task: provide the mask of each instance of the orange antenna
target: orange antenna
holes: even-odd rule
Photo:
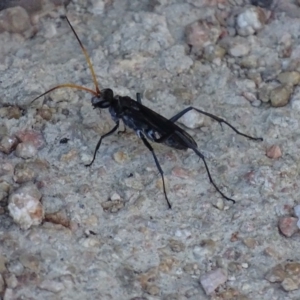
[[[101,94],[100,93],[99,85],[98,84],[94,70],[89,56],[85,48],[79,38],[77,34],[71,24],[66,15],[65,17],[77,40],[84,54],[90,70],[92,75],[93,80],[95,87],[97,95]]]
[[[93,80],[95,87],[95,91],[91,89],[71,83],[67,83],[58,85],[50,89],[42,94],[38,96],[30,102],[32,103],[36,100],[45,95],[57,89],[66,87],[75,89],[82,90],[89,92],[95,96],[97,97],[100,95],[100,91],[96,77],[90,58],[86,50],[83,45],[78,36],[67,17],[68,16],[64,16],[72,30],[84,54],[90,70],[92,75]]]
[[[32,103],[41,97],[55,90],[60,88],[64,88],[67,87],[76,89],[81,90],[83,90],[89,92],[95,96],[98,96],[97,92],[95,92],[95,91],[85,87],[76,85],[75,84],[67,83],[66,84],[62,84],[54,87],[50,89],[42,94],[38,96],[30,102]]]

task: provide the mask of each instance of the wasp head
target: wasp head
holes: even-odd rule
[[[92,97],[91,102],[94,108],[99,108],[104,109],[110,107],[114,96],[112,90],[108,88],[109,89],[104,89],[100,92],[99,96],[96,96]]]

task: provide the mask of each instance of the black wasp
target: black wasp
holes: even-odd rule
[[[175,123],[179,119],[190,110],[194,110],[211,118],[222,124],[226,124],[238,134],[250,139],[262,141],[262,138],[257,138],[244,134],[239,131],[225,120],[216,116],[193,107],[188,107],[171,118],[167,119],[161,115],[150,109],[142,104],[140,93],[137,93],[136,101],[127,96],[114,95],[113,91],[108,88],[100,91],[92,64],[87,52],[67,17],[64,16],[79,43],[90,69],[95,87],[95,91],[85,87],[69,83],[59,85],[47,91],[41,95],[35,98],[32,102],[56,89],[67,87],[87,91],[93,95],[91,102],[94,108],[109,109],[112,118],[116,125],[108,132],[100,137],[95,149],[92,161],[87,166],[91,166],[95,160],[96,154],[100,146],[103,139],[117,131],[121,119],[126,127],[130,128],[135,131],[137,135],[151,152],[162,179],[163,185],[163,192],[169,208],[171,208],[170,202],[167,196],[163,172],[155,153],[151,145],[148,140],[158,143],[161,143],[176,149],[183,150],[192,149],[202,160],[204,164],[210,181],[220,195],[227,200],[234,203],[236,201],[226,196],[217,186],[212,178],[205,159],[203,155],[198,149],[197,144],[192,137]]]

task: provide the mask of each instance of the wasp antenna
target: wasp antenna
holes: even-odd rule
[[[100,93],[99,85],[98,84],[94,70],[89,56],[86,49],[85,48],[82,43],[73,27],[70,22],[66,15],[64,17],[67,21],[77,40],[82,50],[87,62],[92,75],[93,80],[95,87],[97,95],[101,94]]]
[[[34,99],[31,102],[31,104],[38,99],[43,96],[55,90],[60,88],[64,88],[66,87],[75,89],[82,90],[89,92],[95,96],[99,95],[95,91],[85,87],[69,83],[65,83],[67,84],[62,84],[54,87],[50,89],[42,94],[38,96]]]

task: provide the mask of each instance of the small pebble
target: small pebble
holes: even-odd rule
[[[22,142],[17,145],[15,153],[16,156],[21,158],[26,159],[34,157],[36,155],[38,151],[34,144],[30,142]]]
[[[277,78],[281,83],[281,84],[286,85],[298,85],[300,81],[300,73],[295,71],[291,71],[293,72],[283,72],[278,75]]]
[[[260,104],[262,104],[260,100],[256,99],[258,100],[253,100],[255,101],[251,102],[251,105],[254,107],[258,107],[262,105]]]
[[[283,85],[274,89],[270,92],[270,96],[271,104],[273,107],[282,107],[288,104],[289,102],[292,91],[291,87],[287,85]]]
[[[241,266],[245,269],[247,269],[249,266],[249,264],[247,263],[242,263]]]
[[[213,293],[220,285],[224,284],[227,280],[227,272],[225,269],[219,268],[215,270],[213,270],[202,275],[201,274],[200,281],[200,282],[206,294],[209,295]]]
[[[240,13],[237,17],[237,30],[239,35],[244,36],[252,35],[263,28],[266,21],[266,16],[263,10],[258,7],[246,7],[243,12]]]
[[[297,217],[300,218],[300,205],[296,205],[294,208],[294,212]]]
[[[232,44],[228,51],[229,54],[234,57],[240,57],[245,56],[250,52],[250,48],[248,44],[246,43],[234,43],[236,44]]]
[[[223,199],[219,198],[218,197],[217,204],[216,202],[215,207],[222,211],[223,209],[224,211],[225,204]]]
[[[52,116],[52,112],[50,108],[48,107],[43,107],[39,109],[38,110],[38,115],[40,115],[43,119],[47,121],[51,120]]]
[[[113,155],[113,159],[117,162],[121,164],[128,160],[128,156],[127,153],[126,153],[123,151],[117,151],[119,152],[115,152]]]
[[[15,150],[19,142],[17,138],[15,137],[11,137],[4,135],[6,136],[3,136],[0,142],[0,151],[6,154],[10,154],[11,152]]]
[[[183,124],[186,127],[192,129],[199,128],[203,126],[204,125],[205,117],[204,115],[194,110],[191,110],[188,112],[180,118],[179,122]]]
[[[297,225],[297,223],[298,219],[294,217],[281,217],[279,221],[279,229],[282,234],[287,237],[290,237],[294,235],[299,229]]]
[[[42,204],[40,202],[42,195],[37,188],[33,185],[27,185],[29,186],[24,186],[20,188],[15,191],[10,195],[9,200],[8,209],[11,216],[16,223],[19,224],[22,229],[27,229],[34,225],[40,225],[44,217],[44,213]]]
[[[119,200],[121,200],[121,196],[117,193],[115,192],[110,196],[110,200],[114,201]]]
[[[0,273],[0,293],[3,293],[5,289],[5,283],[2,275]]]
[[[240,63],[240,66],[247,69],[253,69],[257,68],[258,64],[258,61],[256,56],[250,55],[249,56],[243,57]]]
[[[10,106],[6,107],[1,107],[0,110],[0,117],[10,119],[20,119],[20,118],[22,115],[22,110],[17,106]]]
[[[187,43],[188,44],[192,46],[198,50],[201,50],[208,45],[216,43],[221,33],[221,28],[217,26],[201,21],[196,21],[186,27],[186,31]]]
[[[243,241],[243,242],[249,249],[253,249],[257,247],[258,246],[258,242],[253,238],[245,238]]]
[[[290,291],[297,290],[299,287],[299,282],[297,282],[298,280],[293,279],[289,277],[285,278],[282,282],[281,285],[284,290],[288,292]]]
[[[6,31],[12,33],[19,33],[24,35],[24,33],[27,38],[28,37],[33,33],[33,29],[28,14],[24,8],[19,6],[14,7],[8,8],[0,12],[0,17],[1,21],[0,26],[0,32]],[[25,34],[26,30],[28,34]]]
[[[19,163],[15,166],[14,175],[14,181],[17,183],[24,183],[30,181],[34,179],[36,175],[35,168],[26,163]]]
[[[184,243],[181,243],[183,242],[176,240],[173,239],[169,240],[169,245],[172,251],[177,253],[180,252],[184,251],[185,247]]]
[[[6,284],[8,288],[12,288],[12,289],[16,288],[18,284],[18,280],[15,274],[9,273],[8,273],[4,275],[4,279]]]
[[[0,201],[2,201],[7,197],[9,193],[11,188],[9,183],[5,181],[1,181],[3,182],[0,182]]]
[[[203,56],[207,61],[211,62],[215,62],[217,58],[221,60],[225,55],[226,53],[226,50],[220,46],[218,45],[208,45],[210,46],[206,46],[204,50]]]
[[[159,287],[153,284],[148,284],[145,289],[145,291],[149,294],[153,296],[159,295],[160,291]]]
[[[56,280],[46,279],[39,284],[39,288],[45,290],[46,290],[53,293],[58,293],[64,290],[65,288],[64,284],[63,283]]]
[[[266,152],[266,156],[272,159],[277,159],[281,157],[282,155],[282,153],[280,147],[277,145],[272,145],[272,146],[268,148]]]
[[[124,202],[120,200],[108,200],[108,201],[101,203],[101,205],[104,211],[109,211],[111,213],[115,213],[117,212],[124,207]]]
[[[50,222],[54,224],[58,224],[63,226],[67,228],[71,227],[70,226],[70,219],[67,214],[65,210],[61,210],[53,213],[46,213],[44,219],[46,220],[44,221]]]
[[[246,99],[250,102],[252,102],[257,101],[257,97],[255,96],[256,95],[250,92],[243,92],[242,95]]]
[[[262,102],[266,103],[270,101],[270,95],[273,88],[272,87],[272,86],[265,84],[267,85],[264,85],[258,89],[258,97]]]
[[[43,136],[40,132],[33,130],[23,130],[25,131],[20,131],[16,134],[18,139],[22,142],[29,142],[33,144],[37,149],[39,149],[43,147],[45,143]]]
[[[99,248],[101,244],[101,243],[98,238],[92,237],[89,237],[82,239],[80,242],[81,245],[86,248],[91,248],[95,247]]]

